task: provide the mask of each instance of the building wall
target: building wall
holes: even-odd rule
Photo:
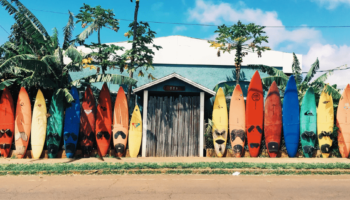
[[[144,77],[139,77],[138,74],[139,70],[134,73],[134,77],[137,81],[137,87],[141,86],[148,83],[153,81],[147,78],[149,72],[156,78],[161,78],[175,72],[176,73],[197,83],[209,89],[213,90],[217,84],[223,85],[223,83],[227,83],[229,85],[235,85],[235,71],[233,66],[220,66],[206,65],[208,66],[200,65],[175,65],[157,64],[153,66],[156,68],[153,71],[152,69],[147,72],[143,71],[145,75]],[[243,88],[244,95],[246,91],[248,89],[249,83],[255,71],[251,69],[246,67],[242,67],[241,72],[241,77],[240,81]],[[70,74],[73,80],[76,80],[83,77],[95,74],[96,70],[85,69],[81,72],[71,72]],[[119,88],[119,85],[107,84],[112,92],[117,92]],[[120,74],[120,70],[113,70],[109,69],[106,73],[116,74]],[[269,76],[265,73],[259,72],[262,78]],[[94,83],[94,85],[101,89],[102,83]],[[123,72],[121,75],[128,76],[128,72]],[[278,69],[282,69],[282,67],[277,67]]]

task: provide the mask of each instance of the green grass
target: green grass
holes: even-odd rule
[[[77,164],[73,163],[53,164],[0,164],[0,172],[19,172],[34,173],[42,171],[45,171],[57,173],[62,173],[65,171],[78,171],[101,170],[127,170],[148,169],[152,170],[159,169],[167,169],[180,170],[182,171],[187,169],[191,170],[196,169],[211,169],[209,170],[217,169],[261,169],[284,170],[299,170],[306,169],[304,170],[317,169],[336,169],[345,170],[350,169],[350,164],[344,163],[319,163],[315,164],[305,163],[259,163],[237,162],[212,162],[190,163],[160,163],[162,164],[154,163],[109,163],[106,162],[102,163],[87,163]]]

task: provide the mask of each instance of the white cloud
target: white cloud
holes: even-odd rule
[[[345,4],[349,6],[350,4],[350,0],[312,0],[313,2],[317,2],[319,5],[324,6],[328,9],[333,9],[343,4]]]
[[[304,71],[309,70],[312,64],[316,59],[318,57],[320,64],[320,69],[324,70],[328,69],[332,69],[346,64],[350,67],[350,46],[344,45],[340,46],[327,44],[323,45],[318,43],[311,46],[309,51],[303,58]],[[333,75],[328,78],[327,82],[331,84],[337,83],[340,87],[344,87],[346,84],[350,83],[349,74],[350,76],[350,70],[338,70],[340,71],[335,71]],[[316,74],[321,76],[321,73]]]
[[[276,48],[282,43],[286,46],[291,45],[283,43],[292,43],[294,47],[301,46],[310,45],[319,41],[323,39],[320,31],[310,28],[305,27],[292,30],[287,30],[280,19],[278,19],[278,14],[274,11],[263,11],[260,9],[253,9],[244,7],[242,3],[238,3],[235,7],[228,3],[222,3],[216,4],[209,2],[205,2],[202,0],[197,0],[194,8],[188,10],[189,17],[189,21],[196,21],[202,23],[207,23],[220,24],[224,23],[229,24],[237,23],[238,19],[245,23],[253,23],[264,26],[281,26],[281,28],[265,28],[266,33],[269,37],[269,46],[272,48]]]
[[[181,32],[187,30],[187,27],[185,26],[175,26],[173,30],[173,33],[176,33]]]

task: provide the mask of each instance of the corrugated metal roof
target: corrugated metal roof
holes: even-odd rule
[[[188,65],[222,65],[227,66],[234,65],[234,56],[235,52],[227,53],[221,53],[221,57],[217,57],[217,49],[211,47],[207,40],[188,37],[176,35],[172,36],[155,38],[153,43],[163,47],[158,51],[154,49],[155,54],[153,62],[155,64],[165,64]],[[276,67],[282,67],[284,73],[292,73],[293,54],[277,51],[270,50],[262,53],[262,57],[258,59],[257,53],[248,53],[248,55],[244,57],[242,65],[255,64],[261,64]],[[131,49],[131,44],[126,42],[106,43],[124,47],[127,49]],[[85,53],[89,53],[91,50],[81,45],[78,49]],[[299,60],[301,67],[302,65],[302,54],[296,54]],[[121,55],[124,52],[120,52]]]

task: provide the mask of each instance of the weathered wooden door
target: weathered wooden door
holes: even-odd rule
[[[183,97],[174,98],[172,97],[160,97],[150,96],[148,103],[147,124],[148,122],[147,131],[146,157],[184,157],[199,156],[199,141],[200,103],[199,96]]]

